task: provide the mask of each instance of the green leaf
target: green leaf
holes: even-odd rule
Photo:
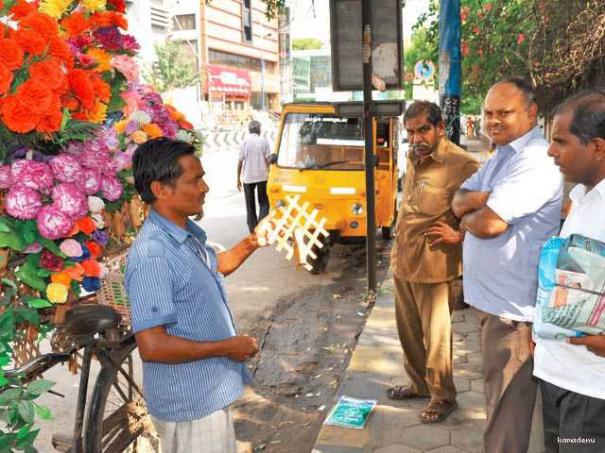
[[[3,285],[8,286],[14,289],[15,290],[17,290],[17,286],[15,282],[14,281],[7,278],[2,278],[0,281],[1,281]]]
[[[47,269],[42,268],[37,270],[36,275],[40,277],[45,278],[49,277],[51,274],[51,272]]]
[[[15,310],[15,315],[17,320],[21,320],[29,323],[33,325],[38,325],[40,322],[40,318],[38,313],[36,309],[30,308],[20,308]]]
[[[37,275],[37,269],[29,263],[27,261],[15,274],[19,279],[32,288],[43,292],[46,290],[47,282],[42,278]]]
[[[25,451],[27,451],[31,452],[33,447],[32,445],[36,438],[39,433],[40,429],[38,427],[38,429],[30,431],[24,438],[18,441],[16,447]]]
[[[38,235],[38,237],[37,242],[57,256],[64,259],[68,257],[62,252],[61,251],[58,245],[53,241]]]
[[[40,298],[25,298],[26,302],[29,307],[39,309],[44,308],[48,308],[53,306],[48,300]]]
[[[56,384],[54,382],[42,379],[41,380],[37,380],[30,382],[27,386],[24,396],[38,396],[46,392]]]
[[[0,232],[0,248],[10,248],[17,251],[22,251],[25,247],[25,242],[23,238],[16,233],[11,231],[12,232]]]
[[[51,413],[50,409],[44,406],[38,405],[36,403],[35,407],[36,413],[39,418],[43,420],[52,420],[53,418],[52,411]]]
[[[25,438],[30,431],[31,426],[29,425],[24,425],[17,433],[17,439],[19,439],[20,440]]]
[[[0,387],[4,386],[9,383],[8,379],[7,379],[2,371],[0,371]]]
[[[34,405],[31,401],[27,400],[21,400],[17,405],[17,409],[20,416],[26,423],[33,423],[35,415]]]
[[[0,393],[0,405],[4,405],[9,402],[12,401],[20,399],[20,398],[22,394],[22,390],[19,388],[10,388]]]
[[[4,232],[7,233],[12,231],[10,224],[8,223],[6,218],[4,217],[0,217],[0,232]]]

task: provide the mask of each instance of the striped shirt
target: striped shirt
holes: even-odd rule
[[[150,328],[164,325],[168,334],[200,342],[222,340],[236,335],[236,330],[230,310],[227,304],[222,274],[217,271],[217,257],[215,251],[206,245],[206,233],[189,219],[186,231],[152,210],[140,231],[129,252],[125,277],[125,285],[131,302],[132,328],[134,333]],[[251,380],[244,363],[238,363],[223,356],[176,364],[143,362],[144,393],[147,407],[151,415],[160,420],[172,422],[192,421],[206,416],[229,405],[241,396],[244,386]]]

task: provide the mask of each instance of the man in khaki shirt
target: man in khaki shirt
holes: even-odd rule
[[[412,384],[407,387],[398,385],[388,389],[387,394],[391,399],[430,398],[429,404],[420,414],[421,421],[427,423],[443,421],[457,406],[452,369],[452,344],[450,283],[462,276],[461,245],[463,235],[458,229],[458,223],[450,208],[453,195],[462,183],[480,167],[477,160],[465,151],[452,143],[445,137],[444,124],[439,107],[433,103],[423,101],[413,103],[405,112],[404,123],[409,139],[408,171],[405,180],[391,262],[395,287],[395,312],[399,335],[404,353],[405,368]]]

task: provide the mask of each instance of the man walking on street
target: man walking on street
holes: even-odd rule
[[[566,452],[596,453],[605,451],[605,426],[603,418],[605,411],[605,335],[588,335],[578,338],[570,338],[565,342],[536,337],[534,375],[539,378],[543,404],[545,445],[547,453]],[[573,234],[580,234],[593,239],[605,242],[605,91],[590,90],[569,98],[555,110],[551,145],[548,152],[569,182],[577,183],[570,194],[571,208],[559,236],[568,237]]]
[[[455,196],[452,207],[466,233],[463,246],[464,290],[465,301],[479,310],[488,421],[484,436],[486,452],[526,453],[529,441],[537,386],[532,378],[531,331],[537,287],[537,270],[540,248],[547,239],[558,231],[562,194],[562,177],[546,152],[548,145],[537,125],[537,106],[532,86],[522,78],[513,77],[497,82],[489,91],[483,104],[486,132],[496,146],[496,154],[474,175],[465,182]]]
[[[439,107],[431,102],[414,102],[404,114],[404,126],[407,130],[410,152],[395,240],[392,252],[392,267],[394,276],[396,321],[405,359],[405,368],[412,384],[407,387],[399,385],[388,389],[387,394],[391,399],[430,398],[429,404],[420,414],[421,421],[427,423],[443,421],[457,406],[456,391],[453,381],[452,358],[451,302],[450,283],[461,276],[461,252],[462,233],[457,230],[457,222],[450,208],[450,201],[462,182],[478,170],[478,162],[469,154],[449,141],[444,135],[444,124]]]
[[[240,146],[237,170],[237,187],[240,192],[243,184],[247,213],[247,224],[250,232],[253,232],[257,224],[260,220],[268,215],[269,211],[269,202],[267,192],[268,171],[270,164],[269,158],[271,153],[270,146],[267,140],[260,136],[261,130],[261,124],[255,120],[251,120],[248,126],[249,134]],[[258,197],[259,213],[257,216],[256,205],[256,199]]]
[[[133,157],[133,169],[136,188],[143,200],[151,205],[151,210],[129,252],[125,277],[125,283],[131,304],[132,327],[143,363],[144,394],[148,410],[158,433],[163,453],[236,453],[235,433],[228,406],[239,398],[250,379],[244,361],[255,355],[259,348],[254,338],[237,334],[223,285],[223,276],[232,273],[258,248],[261,238],[251,234],[230,250],[218,254],[206,244],[206,233],[188,217],[200,215],[208,187],[203,179],[204,172],[191,144],[159,137],[139,146]]]

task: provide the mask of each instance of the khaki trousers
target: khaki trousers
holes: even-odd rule
[[[235,433],[231,413],[227,407],[200,419],[186,422],[167,422],[151,417],[153,423],[160,438],[161,453],[237,453]]]
[[[456,397],[456,390],[453,382],[451,313],[450,286],[449,282],[435,283],[428,284],[407,282],[395,277],[394,281],[395,291],[395,312],[398,332],[404,354],[404,367],[411,380],[411,388],[420,394],[429,395],[434,400],[444,400],[453,401]]]
[[[528,448],[537,389],[537,380],[532,376],[533,362],[529,345],[531,337],[532,324],[528,322],[517,322],[479,311],[483,357],[483,366],[487,404],[487,426],[484,434],[485,452],[526,453]]]

